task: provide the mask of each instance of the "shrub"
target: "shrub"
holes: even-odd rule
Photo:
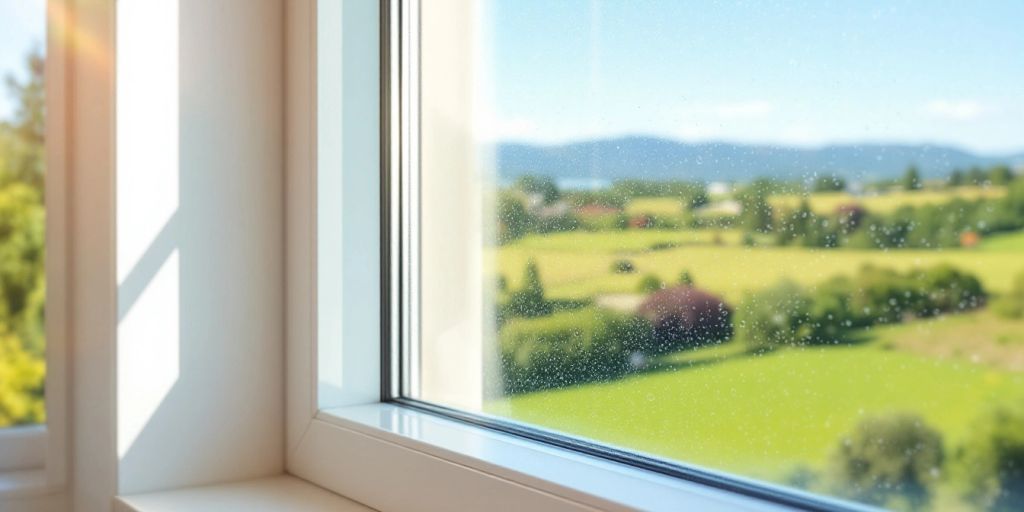
[[[867,418],[860,422],[850,434],[842,439],[830,462],[830,474],[837,494],[875,505],[895,505],[902,501],[911,509],[918,509],[928,504],[941,473],[944,456],[941,434],[927,425],[919,416],[911,414],[894,414]]]
[[[641,279],[637,287],[638,292],[646,294],[654,292],[663,289],[665,286],[662,280],[656,275],[652,274],[648,274]]]
[[[635,267],[632,261],[623,259],[621,260],[617,260],[612,264],[611,268],[612,272],[617,273],[631,273],[635,272]]]
[[[1002,407],[993,410],[978,420],[965,442],[958,450],[957,456],[959,469],[965,482],[965,497],[983,509],[997,511],[1024,511],[1024,409],[1019,406],[1013,408]]]
[[[677,242],[665,241],[662,242],[657,242],[649,246],[649,251],[658,251],[671,249],[676,248],[680,245]]]
[[[528,263],[525,270],[522,288],[511,293],[507,302],[503,308],[503,314],[504,318],[519,317],[534,317],[547,315],[552,312],[552,305],[545,297],[545,293],[535,261],[531,259]]]
[[[812,301],[797,284],[789,281],[783,281],[774,286],[758,292],[748,294],[737,310],[737,325],[741,337],[752,349],[763,350],[785,345],[799,345],[808,343],[812,339],[813,331],[812,321],[810,316]]]
[[[653,328],[655,346],[651,352],[662,353],[685,348],[691,348],[728,340],[732,335],[731,308],[721,299],[704,291],[688,286],[678,286],[657,291],[650,295],[639,307],[638,314],[648,320]]]
[[[588,308],[569,312],[562,312],[541,318],[511,320],[501,330],[499,337],[504,392],[510,394],[564,387],[581,383],[616,378],[629,370],[629,354],[645,351],[652,345],[650,324],[642,318],[601,309]]]
[[[504,193],[499,196],[497,210],[498,232],[497,238],[499,243],[503,244],[511,242],[524,236],[533,229],[536,221],[535,217],[528,212],[522,201],[510,194]]]
[[[685,270],[680,273],[678,281],[679,285],[689,286],[693,286],[694,282],[693,278],[690,272]]]

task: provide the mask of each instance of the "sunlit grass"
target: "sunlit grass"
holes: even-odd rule
[[[1006,193],[1005,187],[984,187],[971,186],[948,189],[909,191],[896,191],[873,195],[853,195],[846,192],[830,192],[816,193],[805,196],[794,194],[774,196],[770,200],[773,206],[785,209],[796,209],[803,198],[808,200],[812,210],[819,213],[834,214],[837,208],[844,205],[859,204],[871,212],[880,214],[889,213],[903,206],[915,206],[946,203],[957,198],[971,200],[984,198],[988,199],[1003,197]]]
[[[641,214],[674,216],[682,214],[684,211],[682,199],[669,197],[641,197],[631,200],[628,204],[625,210],[627,214],[634,215]]]
[[[1016,232],[994,235],[984,239],[978,248],[985,250],[1000,251],[1024,251],[1024,230]]]
[[[1024,392],[1024,375],[957,360],[940,360],[910,352],[889,349],[877,342],[857,346],[787,349],[764,355],[748,355],[736,341],[724,346],[677,355],[672,370],[648,373],[614,382],[520,396],[488,404],[489,412],[672,459],[781,482],[799,464],[820,470],[841,437],[866,415],[898,411],[914,411],[943,433],[947,446],[954,447],[966,433],[973,419],[992,403]],[[877,335],[887,337],[886,328],[880,328]]]
[[[785,277],[803,285],[813,285],[837,275],[852,275],[865,264],[904,270],[915,267],[948,263],[978,276],[987,290],[999,293],[1008,290],[1010,283],[1008,277],[1024,271],[1024,259],[1017,252],[958,249],[934,250],[894,250],[810,249],[785,247],[744,247],[738,244],[739,233],[723,232],[724,246],[698,242],[710,238],[713,234],[698,231],[670,234],[666,232],[631,231],[603,233],[568,233],[546,237],[528,238],[498,249],[498,267],[512,287],[516,287],[528,259],[536,259],[549,296],[560,298],[586,298],[600,294],[633,292],[642,276],[653,273],[666,282],[675,282],[683,269],[689,271],[699,287],[721,295],[731,302],[739,301],[745,292],[766,287]],[[612,263],[620,259],[629,259],[637,269],[633,274],[616,274],[611,271]],[[656,251],[641,251],[653,243],[678,240],[679,247]]]

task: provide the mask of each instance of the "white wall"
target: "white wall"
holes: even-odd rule
[[[120,0],[117,4],[117,183],[116,188],[117,316],[116,451],[119,495],[280,473],[283,467],[283,289],[283,59],[284,3],[280,0]]]

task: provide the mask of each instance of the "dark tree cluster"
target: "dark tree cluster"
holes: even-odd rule
[[[714,344],[729,340],[732,336],[732,308],[720,298],[716,296],[688,285],[681,285],[656,291],[644,300],[637,312],[652,324],[655,344],[651,352],[662,353]]]

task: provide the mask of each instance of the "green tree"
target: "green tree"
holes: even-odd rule
[[[812,189],[814,192],[818,192],[841,191],[845,190],[847,185],[845,179],[840,176],[834,175],[829,175],[825,176],[820,176],[813,182]]]
[[[556,183],[551,177],[545,176],[524,175],[518,178],[516,182],[516,188],[528,194],[534,194],[539,195],[545,204],[550,204],[556,201],[561,197],[561,193]]]
[[[912,164],[906,170],[901,181],[903,189],[909,191],[915,191],[923,188],[923,183],[918,168]]]
[[[995,165],[989,171],[989,181],[994,185],[1006,185],[1013,181],[1014,177],[1013,173],[1009,166],[1003,165]]]
[[[18,182],[26,184],[41,192],[43,188],[44,164],[44,139],[45,135],[44,112],[44,60],[42,54],[35,50],[26,57],[27,80],[19,81],[12,75],[8,75],[5,79],[7,94],[17,102],[13,118],[9,121],[0,123],[0,186],[13,182]]]
[[[44,163],[43,56],[38,52],[33,52],[26,58],[28,80],[20,81],[11,76],[5,78],[6,89],[17,105],[12,119],[0,122],[0,427],[15,424],[39,423],[45,421],[43,390],[45,371],[44,357],[43,308],[45,302],[43,177]]]
[[[953,187],[959,187],[965,184],[966,178],[962,170],[956,169],[949,175],[947,182],[948,186]]]
[[[691,273],[687,270],[683,270],[679,275],[678,284],[685,286],[693,286],[695,283]]]
[[[663,289],[665,286],[664,282],[655,274],[648,274],[641,279],[637,288],[638,292],[648,294]]]
[[[534,227],[536,220],[527,210],[519,198],[507,193],[502,193],[498,200],[498,221],[499,225],[498,242],[504,244],[519,239],[531,231]]]
[[[536,262],[531,259],[527,264],[524,274],[522,287],[511,294],[506,306],[507,316],[512,317],[533,317],[549,315],[553,310],[553,305],[547,300]]]
[[[772,231],[773,215],[773,208],[769,202],[767,193],[762,189],[758,187],[752,187],[740,194],[739,199],[741,208],[740,219],[740,226],[748,230],[759,233],[768,233]]]
[[[798,285],[790,281],[784,281],[761,291],[748,294],[737,309],[737,329],[741,339],[753,350],[764,350],[787,345],[803,345],[811,342],[814,330],[811,314],[812,300]]]
[[[834,481],[834,490],[837,494],[875,505],[886,506],[903,505],[912,510],[922,509],[930,502],[935,485],[941,475],[945,457],[941,434],[926,424],[921,417],[911,414],[894,414],[886,416],[869,417],[858,424],[852,433],[842,439],[831,461],[831,475]]]
[[[982,509],[1003,512],[1024,510],[1024,409],[1017,405],[1012,407],[999,407],[980,418],[969,432],[967,439],[957,452],[958,469],[965,483],[964,495]]]

